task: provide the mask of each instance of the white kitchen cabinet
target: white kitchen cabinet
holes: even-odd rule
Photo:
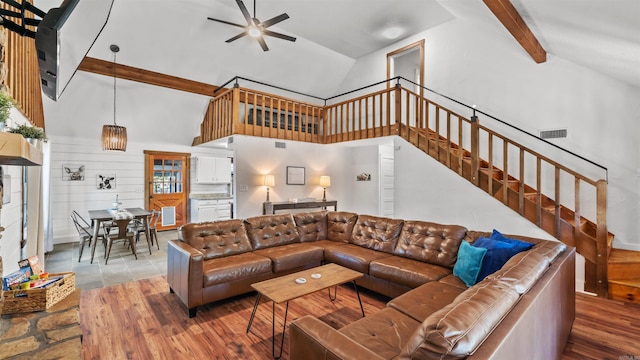
[[[232,210],[230,200],[226,199],[222,200],[211,200],[191,199],[191,222],[194,223],[210,221],[227,220],[232,218]]]
[[[196,157],[196,183],[201,184],[212,184],[231,183],[232,179],[231,172],[231,159],[224,157]]]

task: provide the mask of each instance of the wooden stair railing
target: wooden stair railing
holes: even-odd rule
[[[469,119],[398,84],[392,87],[326,106],[311,104],[266,93],[238,87],[227,90],[211,100],[201,127],[201,134],[193,143],[201,143],[236,134],[311,142],[324,144],[394,135],[398,135],[437,160],[553,236],[576,249],[585,259],[585,290],[606,297],[608,289],[607,262],[614,236],[606,230],[606,180],[589,178],[553,160],[482,125],[475,115]]]

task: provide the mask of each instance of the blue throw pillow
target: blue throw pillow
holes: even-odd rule
[[[534,244],[519,240],[509,238],[505,236],[498,231],[494,229],[490,237],[492,239],[511,244],[520,251],[525,251],[531,249],[534,245]]]
[[[458,253],[457,260],[453,269],[453,274],[458,277],[469,287],[475,284],[482,265],[483,259],[487,251],[487,249],[475,247],[471,246],[467,241],[462,241]]]
[[[478,282],[498,270],[514,255],[522,251],[524,251],[512,244],[488,238],[481,237],[474,242],[473,246],[476,247],[486,249],[487,251],[483,259],[482,265],[479,273],[477,279]]]

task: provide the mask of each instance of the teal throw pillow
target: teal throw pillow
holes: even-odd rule
[[[453,274],[458,277],[469,287],[473,286],[476,282],[479,273],[481,269],[483,259],[488,249],[482,248],[474,247],[466,241],[462,241],[458,253],[458,257],[453,269]]]

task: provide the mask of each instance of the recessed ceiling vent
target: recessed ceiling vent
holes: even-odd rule
[[[286,147],[286,143],[282,142],[275,142],[275,146],[276,148],[280,148],[285,149]]]
[[[567,129],[556,129],[552,130],[541,130],[539,134],[540,138],[545,139],[566,138],[567,136]]]

